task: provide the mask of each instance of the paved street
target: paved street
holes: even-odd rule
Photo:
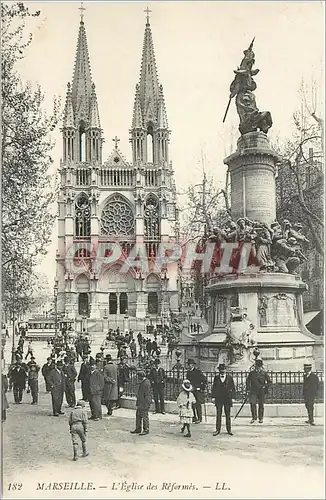
[[[4,498],[81,498],[83,494],[79,491],[68,491],[60,492],[37,490],[37,483],[73,481],[92,482],[95,489],[85,492],[90,498],[142,498],[146,497],[165,498],[282,498],[286,497],[305,498],[323,498],[323,425],[321,419],[316,427],[307,426],[301,419],[267,419],[262,426],[251,426],[246,419],[237,419],[233,427],[234,437],[223,434],[213,439],[214,419],[209,417],[207,423],[193,426],[191,439],[182,438],[176,415],[150,415],[150,435],[142,437],[131,435],[129,431],[134,428],[134,411],[121,409],[115,411],[112,417],[89,423],[89,442],[90,456],[73,463],[68,421],[69,409],[64,409],[65,415],[55,420],[51,415],[51,398],[44,390],[42,377],[39,406],[30,406],[30,396],[25,394],[22,406],[13,404],[12,392],[8,396],[10,407],[4,427],[3,443],[4,457]],[[143,484],[143,488],[126,493],[124,485],[113,484],[123,482]],[[173,487],[165,484],[175,482],[180,485],[192,485],[194,489],[168,491]],[[21,491],[8,491],[9,483],[22,482]],[[41,365],[47,354],[47,349],[37,348]],[[221,488],[224,481],[224,490],[215,490],[217,482]],[[146,489],[151,481],[153,489]]]

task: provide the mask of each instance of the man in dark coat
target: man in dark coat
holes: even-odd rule
[[[113,412],[114,401],[115,403],[118,399],[118,376],[116,363],[115,365],[112,360],[112,355],[108,354],[105,362],[103,371],[104,379],[104,384],[103,397],[104,403],[107,407],[107,415],[111,416]]]
[[[78,377],[78,382],[81,382],[82,398],[85,401],[89,401],[89,386],[90,371],[91,369],[89,360],[88,362],[88,357],[87,355],[83,355],[83,361],[81,365]]]
[[[125,387],[130,378],[130,367],[127,363],[127,358],[124,357],[120,359],[120,363],[118,365],[118,396],[117,407],[119,408],[121,407],[120,402],[120,400],[125,390]]]
[[[151,369],[149,378],[151,382],[152,386],[154,399],[155,403],[155,413],[160,413],[165,414],[164,409],[164,400],[165,378],[165,373],[164,369],[160,365],[160,360],[155,358],[154,363],[154,367]]]
[[[10,377],[12,382],[14,398],[16,404],[21,404],[22,402],[23,392],[26,386],[27,372],[26,365],[23,365],[21,358],[17,357],[15,362],[10,369]]]
[[[51,392],[52,402],[53,416],[58,416],[63,414],[62,409],[63,398],[65,390],[65,378],[64,374],[62,370],[63,364],[61,360],[58,360],[48,376],[48,381],[50,388]]]
[[[77,376],[77,372],[73,363],[69,360],[68,356],[64,358],[63,372],[65,376],[65,393],[66,401],[69,407],[74,408],[76,404],[75,385],[75,381]]]
[[[205,393],[207,382],[206,378],[202,371],[197,368],[193,359],[189,359],[187,363],[188,365],[188,369],[185,377],[189,380],[193,388],[193,393],[196,399],[196,403],[193,407],[193,422],[198,423],[202,422],[202,406],[205,402]]]
[[[147,379],[144,371],[141,371],[137,374],[139,382],[140,382],[137,395],[136,406],[136,429],[130,432],[133,434],[145,435],[149,434],[149,410],[152,400],[151,382]],[[141,430],[143,425],[143,431]]]
[[[41,371],[45,381],[46,391],[46,392],[50,392],[50,386],[48,382],[48,376],[51,371],[54,367],[54,362],[52,358],[48,356],[47,361],[42,367],[42,369]]]
[[[40,368],[38,364],[35,362],[31,362],[31,360],[28,364],[28,384],[31,392],[32,400],[31,404],[33,404],[33,405],[38,403],[38,391],[39,393],[38,377]]]
[[[307,423],[313,426],[315,425],[314,420],[314,404],[318,389],[319,384],[319,380],[316,374],[312,373],[312,364],[304,364],[304,373],[303,392],[304,400],[308,415],[308,419]]]
[[[216,430],[213,435],[214,436],[219,435],[221,430],[222,412],[224,407],[225,416],[226,420],[226,428],[229,435],[233,435],[231,429],[231,413],[232,401],[235,396],[235,389],[234,382],[232,376],[226,373],[225,364],[220,364],[218,367],[218,374],[216,374],[213,383],[211,396],[214,401],[216,408]]]
[[[268,392],[269,388],[271,384],[271,380],[268,374],[263,368],[263,361],[260,359],[256,359],[254,368],[249,374],[247,378],[246,385],[246,389],[249,394],[249,401],[251,409],[252,419],[250,423],[252,424],[257,421],[257,402],[258,404],[258,415],[259,423],[263,423],[264,409],[265,396]]]
[[[91,367],[89,381],[89,400],[91,412],[91,417],[88,418],[91,420],[97,421],[102,419],[102,411],[101,402],[103,394],[104,384],[104,377],[102,372],[97,369],[96,361],[92,359],[90,363]]]

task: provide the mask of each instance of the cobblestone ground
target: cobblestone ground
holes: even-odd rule
[[[89,422],[89,456],[73,463],[68,421],[69,409],[64,408],[65,414],[58,418],[51,417],[51,396],[45,393],[42,379],[39,406],[30,405],[30,396],[25,393],[22,405],[13,404],[12,392],[8,396],[10,407],[3,429],[3,498],[35,499],[40,498],[228,498],[324,498],[323,483],[323,422],[317,420],[316,428],[308,426],[300,419],[266,419],[263,425],[251,426],[246,418],[238,418],[233,425],[234,437],[223,433],[217,437],[213,437],[214,419],[210,418],[202,424],[192,426],[192,439],[186,439],[182,437],[176,415],[150,415],[150,434],[146,436],[131,435],[129,431],[134,428],[135,411],[122,409],[114,411],[113,417],[105,417],[100,422]],[[38,490],[38,483],[69,482],[79,482],[78,486],[92,482],[91,491],[68,491]],[[187,484],[190,489],[175,489],[172,483],[182,486]],[[22,483],[21,489],[13,491],[13,483]],[[46,358],[47,352],[44,348],[42,357]],[[43,362],[40,351],[38,362]],[[77,384],[77,396],[81,392]]]

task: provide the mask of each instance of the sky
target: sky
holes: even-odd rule
[[[103,159],[108,157],[114,146],[112,139],[116,134],[120,139],[119,148],[127,159],[132,159],[128,133],[131,126],[135,87],[139,79],[142,48],[146,16],[144,11],[148,6],[151,11],[150,18],[159,79],[163,86],[171,136],[170,151],[178,192],[183,192],[189,184],[201,182],[203,154],[207,175],[213,175],[217,185],[223,185],[226,171],[223,160],[236,146],[238,119],[233,101],[225,123],[222,122],[229,95],[229,87],[234,75],[233,71],[240,64],[244,51],[255,36],[256,67],[261,70],[256,78],[257,88],[255,93],[258,107],[261,111],[271,111],[274,125],[269,134],[272,140],[277,137],[286,140],[291,134],[291,120],[293,112],[301,105],[298,90],[303,79],[309,86],[314,79],[317,83],[319,101],[323,100],[324,32],[324,2],[310,0],[306,2],[221,2],[167,2],[84,2],[84,20],[87,34],[93,80],[95,84],[105,141]],[[27,28],[33,35],[33,41],[19,67],[21,76],[35,84],[39,83],[46,94],[45,104],[50,112],[54,96],[60,96],[64,105],[67,84],[72,78],[80,16],[80,2],[26,2],[31,10],[41,10],[40,17],[28,20]],[[55,273],[56,226],[49,252],[41,266],[52,284]],[[61,155],[61,135],[59,129],[54,135],[56,144],[53,154],[55,161],[53,172],[58,168]],[[181,206],[185,201],[184,195],[180,200]]]

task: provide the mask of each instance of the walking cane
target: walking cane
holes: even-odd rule
[[[206,395],[205,393],[204,408],[205,421],[207,424],[207,419],[206,404]]]
[[[234,418],[234,420],[236,419],[242,410],[248,399],[248,395],[247,394],[240,408]]]

